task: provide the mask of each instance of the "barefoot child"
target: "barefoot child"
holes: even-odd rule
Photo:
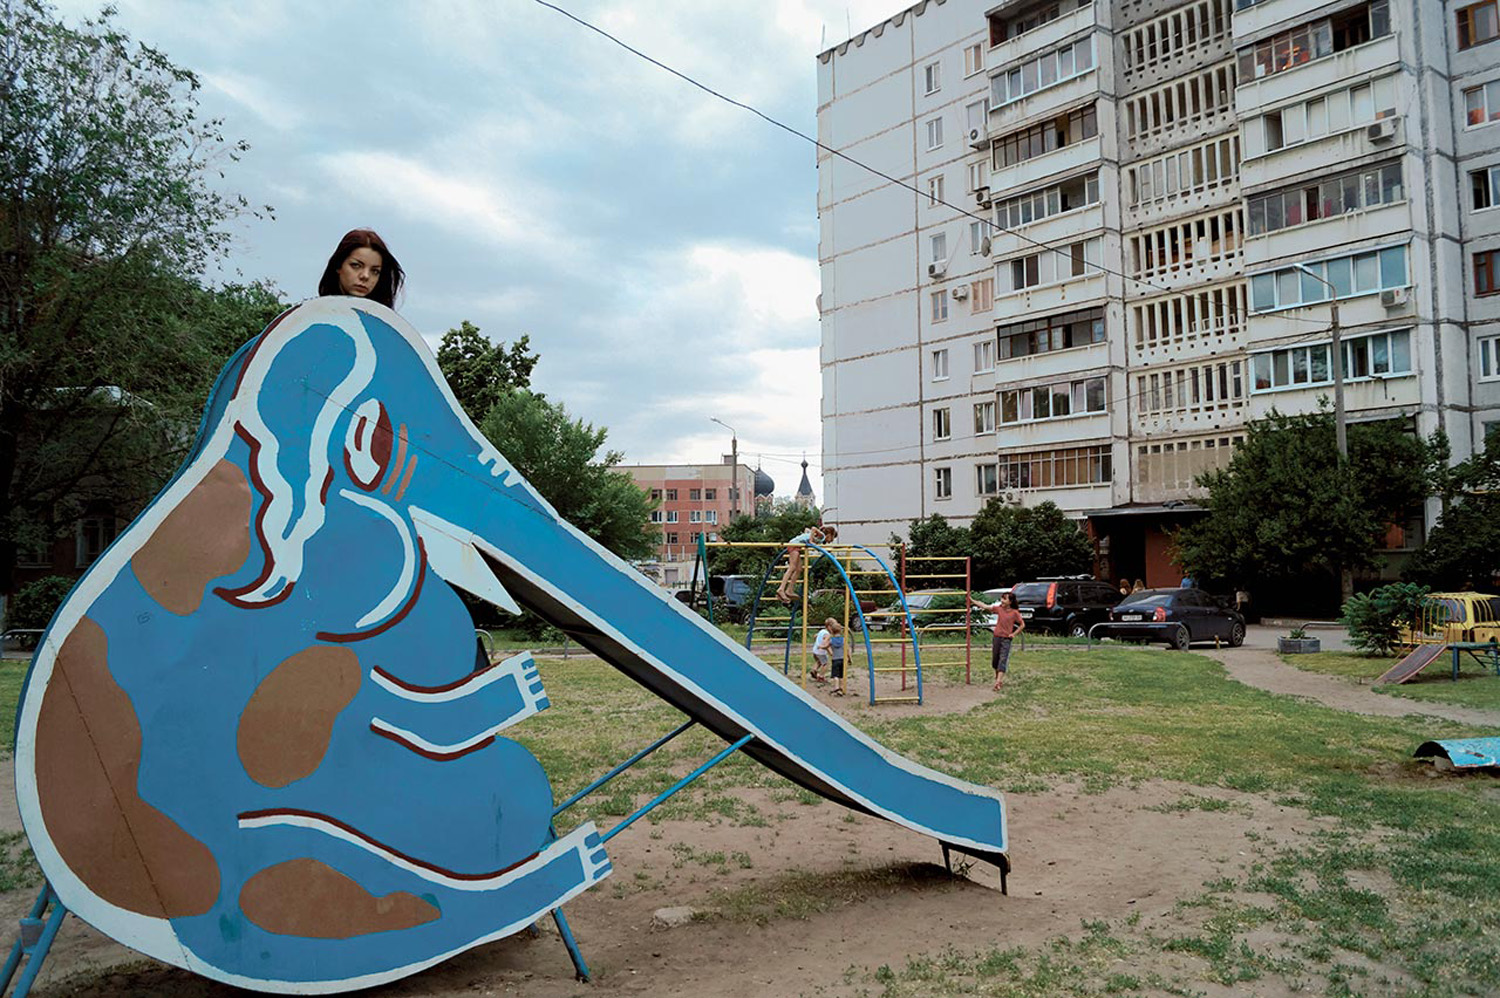
[[[1025,630],[1025,620],[1015,608],[1015,598],[1013,593],[1007,593],[995,604],[982,604],[968,596],[969,605],[980,607],[995,614],[992,644],[992,665],[994,676],[993,690],[998,691],[1002,688],[1008,669],[1008,660],[1014,636]]]
[[[840,696],[845,695],[844,684],[844,635],[842,625],[831,617],[827,624],[830,632],[830,652],[831,664],[830,677],[834,684],[833,695]]]
[[[832,629],[838,626],[837,622],[831,617],[826,619],[824,627],[817,632],[812,652],[814,662],[810,675],[812,679],[821,684],[827,682],[824,673],[829,667],[832,636]]]
[[[828,543],[837,537],[837,529],[831,525],[813,527],[800,533],[787,543],[788,564],[777,591],[777,599],[786,604],[790,604],[801,572],[804,554],[804,546],[809,543],[821,545]]]

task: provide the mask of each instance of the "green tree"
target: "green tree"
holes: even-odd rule
[[[437,355],[438,364],[459,402],[477,426],[503,396],[516,389],[529,389],[531,374],[540,357],[529,349],[529,336],[524,335],[508,347],[503,343],[492,343],[469,320],[463,320],[458,328],[448,330],[441,339]]]
[[[613,469],[623,456],[614,450],[599,455],[608,431],[571,418],[565,407],[522,389],[500,395],[480,424],[481,432],[562,516],[622,559],[648,558],[656,549],[656,533],[648,521],[653,502],[628,474]]]
[[[228,222],[251,209],[244,199],[211,186],[247,146],[224,139],[219,122],[199,116],[196,78],[150,47],[136,44],[112,25],[110,12],[70,29],[40,0],[0,0],[0,575],[0,590],[8,589],[17,542],[32,544],[66,530],[83,509],[103,501],[117,511],[156,492],[180,461],[210,383],[228,353],[275,314],[274,293],[256,284],[206,291],[200,276],[228,250]]]
[[[1353,645],[1369,654],[1388,655],[1396,644],[1401,630],[1417,628],[1423,614],[1424,598],[1429,591],[1426,586],[1409,583],[1395,583],[1378,588],[1368,593],[1354,595],[1344,603],[1341,620],[1348,629],[1348,636]]]
[[[1207,489],[1207,517],[1182,529],[1176,538],[1181,562],[1194,577],[1265,586],[1315,573],[1328,575],[1373,564],[1373,552],[1391,523],[1401,520],[1426,496],[1436,442],[1423,442],[1394,421],[1354,424],[1348,428],[1349,460],[1341,463],[1336,452],[1333,418],[1327,411],[1289,416],[1274,412],[1247,425],[1246,438],[1227,467],[1200,477],[1199,484]]]
[[[951,526],[943,516],[934,513],[925,519],[914,519],[910,522],[905,546],[908,554],[914,557],[965,557],[971,555],[971,533],[969,528]],[[903,543],[899,535],[892,534],[889,542],[894,549]]]
[[[1094,547],[1081,529],[1050,501],[1031,507],[1010,505],[996,497],[989,500],[976,516],[969,528],[973,587],[980,590],[1051,575],[1081,574],[1090,571]]]
[[[1455,590],[1467,585],[1481,591],[1491,592],[1500,573],[1500,433],[1492,433],[1487,438],[1484,449],[1471,458],[1441,472],[1438,492],[1443,504],[1443,512],[1423,547],[1407,565],[1405,577],[1440,590]]]

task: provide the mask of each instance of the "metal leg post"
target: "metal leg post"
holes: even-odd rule
[[[24,956],[26,964],[17,983],[13,998],[25,998],[42,967],[51,945],[68,911],[52,891],[50,884],[45,884],[28,915],[21,920],[19,935],[0,973],[0,995],[4,995]],[[50,903],[52,909],[50,914],[42,921]]]
[[[584,984],[591,981],[590,973],[568,923],[560,908],[556,908],[552,913],[556,926],[575,967],[576,979]]]

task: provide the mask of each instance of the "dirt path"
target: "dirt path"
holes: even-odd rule
[[[1378,716],[1399,717],[1422,715],[1442,718],[1464,724],[1500,727],[1500,711],[1410,700],[1375,693],[1372,687],[1349,678],[1312,673],[1288,665],[1272,652],[1246,647],[1235,649],[1206,650],[1201,653],[1222,663],[1233,680],[1273,693],[1312,699],[1334,709]]]

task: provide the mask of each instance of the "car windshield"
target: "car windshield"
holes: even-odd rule
[[[909,609],[926,608],[932,603],[934,596],[930,594],[908,594],[906,598],[906,604]]]
[[[1146,607],[1171,606],[1174,594],[1170,593],[1159,593],[1143,592],[1128,597],[1117,605],[1116,609],[1125,609],[1131,607]]]
[[[1044,597],[1052,583],[1042,582],[1034,582],[1032,583],[1021,583],[1012,588],[1012,593],[1018,598],[1037,598]]]

